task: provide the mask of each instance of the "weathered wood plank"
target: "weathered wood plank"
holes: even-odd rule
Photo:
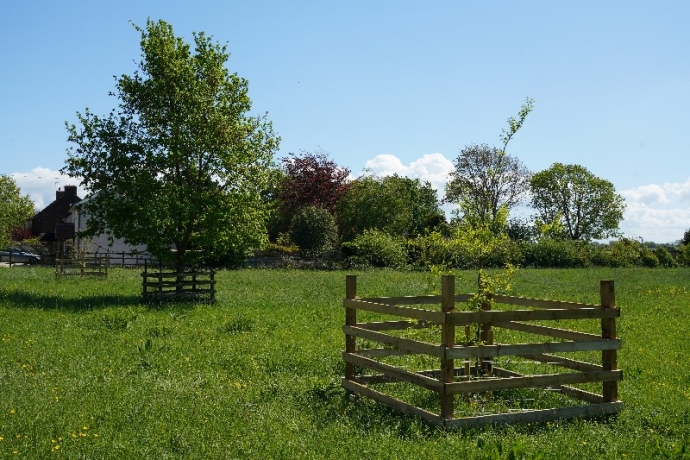
[[[621,412],[623,405],[622,401],[615,402],[563,408],[538,410],[533,411],[517,412],[505,414],[496,414],[474,417],[458,418],[445,421],[445,427],[454,429],[484,426],[494,424],[533,423],[551,421],[562,419],[566,419],[590,417],[615,414]]]
[[[619,381],[622,377],[622,371],[596,371],[594,372],[586,372],[562,374],[535,375],[477,380],[452,383],[447,385],[446,391],[453,394],[459,394],[471,392],[476,392],[493,391],[518,388],[551,386],[580,383],[612,381]]]
[[[590,403],[597,404],[605,402],[603,396],[601,395],[583,390],[565,385],[555,385],[550,390],[559,392],[567,396]],[[520,373],[496,367],[494,369],[494,375],[498,377],[522,377],[525,375]]]
[[[431,323],[421,320],[402,320],[400,321],[374,322],[364,323],[357,323],[356,326],[365,329],[377,331],[394,330],[417,329],[422,329],[430,327]]]
[[[600,283],[600,296],[602,308],[605,311],[615,310],[615,301],[614,280],[602,280]],[[605,317],[601,319],[602,339],[615,339],[617,335],[615,318]],[[602,365],[605,370],[612,370],[617,369],[617,354],[616,350],[604,350],[602,353]],[[618,398],[618,391],[617,382],[605,382],[603,385],[603,393],[604,399],[608,402],[616,401]]]
[[[371,297],[357,298],[359,300],[376,303],[380,303],[390,305],[428,305],[433,304],[440,305],[442,301],[441,295],[424,295],[422,296],[412,296],[390,297]],[[459,303],[467,302],[474,294],[454,294],[454,302]]]
[[[437,324],[443,323],[445,314],[440,311],[434,311],[405,307],[401,307],[370,302],[359,299],[343,299],[343,306],[346,308],[352,308],[397,316],[408,317],[431,322]]]
[[[515,330],[546,336],[576,341],[579,340],[592,340],[602,338],[598,335],[563,329],[537,325],[518,322],[502,322],[498,323],[493,323],[492,326],[506,329]]]
[[[356,298],[357,284],[357,279],[355,275],[346,275],[346,299],[352,299]],[[345,326],[353,326],[357,324],[357,310],[353,308],[346,308],[345,313]],[[351,335],[345,334],[345,351],[348,353],[354,353],[356,350],[356,337]],[[345,377],[346,379],[351,380],[355,377],[355,368],[354,364],[346,362]]]
[[[439,345],[435,345],[404,338],[394,337],[389,335],[352,326],[344,325],[343,332],[347,335],[364,338],[370,340],[392,346],[397,348],[415,353],[431,355],[441,358],[444,354],[444,348]]]
[[[494,295],[494,299],[495,303],[546,309],[569,309],[592,308],[597,308],[600,306],[592,304],[578,303],[554,300],[537,299],[502,295]]]
[[[518,356],[540,362],[566,368],[584,372],[589,371],[597,371],[604,370],[603,366],[591,363],[580,361],[558,356],[547,354],[532,354],[528,355],[518,355]]]
[[[167,278],[190,277],[194,276],[199,277],[211,276],[212,272],[184,272],[179,274],[171,272],[144,272],[140,275],[145,278],[151,278],[160,279]]]
[[[527,310],[505,311],[454,312],[450,313],[453,322],[456,326],[477,323],[491,323],[515,321],[559,320],[572,319],[585,319],[614,318],[620,316],[620,310],[613,308],[609,309],[593,308],[580,308],[573,310],[560,309],[544,310]]]
[[[430,390],[439,392],[443,388],[443,383],[436,379],[402,369],[395,366],[383,363],[355,354],[343,352],[342,357],[345,362],[353,364],[357,366],[364,367],[374,371],[399,380],[415,384],[421,386]]]
[[[447,357],[458,358],[470,358],[475,357],[484,358],[500,356],[507,356],[567,352],[601,350],[614,350],[620,348],[621,344],[619,340],[608,340],[600,339],[587,341],[569,342],[510,344],[480,345],[476,346],[460,347],[445,350]]]
[[[410,415],[417,416],[434,425],[439,426],[443,425],[443,419],[438,415],[407,403],[395,398],[354,382],[346,379],[342,379],[340,384],[347,390],[360,395],[365,396],[394,409]]]
[[[357,354],[368,357],[375,357],[400,356],[419,354],[411,351],[402,350],[395,348],[378,348],[376,349],[362,349],[356,350]]]

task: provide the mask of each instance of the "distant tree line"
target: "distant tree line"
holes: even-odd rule
[[[82,236],[105,234],[133,245],[145,244],[154,256],[182,270],[188,264],[204,261],[229,266],[240,264],[252,251],[268,249],[278,253],[315,257],[337,251],[350,266],[481,268],[509,264],[538,267],[649,266],[690,265],[690,229],[677,248],[653,247],[620,236],[619,226],[626,204],[610,182],[596,176],[581,165],[556,163],[534,174],[506,149],[534,107],[529,97],[516,116],[509,118],[498,145],[474,144],[463,147],[456,159],[441,200],[429,182],[395,175],[382,178],[368,173],[354,179],[348,169],[338,165],[324,152],[302,152],[274,161],[280,141],[266,115],[249,117],[248,82],[226,67],[230,52],[202,32],[193,34],[193,47],[175,34],[169,23],[149,20],[145,27],[134,26],[141,37],[141,61],[134,74],[117,77],[112,95],[118,100],[116,109],[103,117],[87,110],[77,114],[77,123],[66,125],[70,146],[63,172],[79,180],[91,194],[81,205],[90,217]],[[31,211],[28,198],[21,195],[10,177],[0,176],[4,199],[0,207],[0,243],[9,242],[11,233]],[[529,217],[510,217],[517,205],[529,204],[535,213]],[[441,205],[454,204],[457,208],[448,221]],[[615,239],[609,244],[598,244],[602,239]],[[668,249],[676,249],[675,259]]]

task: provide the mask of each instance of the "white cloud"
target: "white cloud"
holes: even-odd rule
[[[622,191],[621,194],[625,199],[634,202],[639,202],[649,204],[659,203],[662,204],[669,202],[666,191],[663,187],[655,184],[650,184],[635,188],[630,190]]]
[[[433,188],[437,190],[439,196],[443,196],[448,175],[453,169],[453,163],[439,153],[424,154],[421,158],[412,162],[408,165],[404,165],[399,158],[394,155],[388,154],[381,154],[370,160],[365,163],[365,168],[378,177],[383,177],[396,174],[414,179],[418,179],[430,182]]]
[[[624,220],[621,224],[621,229],[627,236],[636,237],[641,237],[648,241],[653,241],[661,243],[677,241],[682,238],[684,232],[690,228],[690,209],[683,204],[690,200],[690,178],[685,183],[678,183],[650,184],[619,192],[626,200],[626,209],[624,213]]]
[[[33,201],[37,210],[41,210],[54,201],[56,196],[55,192],[66,185],[78,185],[78,195],[83,198],[86,194],[84,189],[79,186],[80,180],[69,177],[49,168],[37,167],[28,172],[18,172],[9,174],[20,188],[23,195],[28,195]]]

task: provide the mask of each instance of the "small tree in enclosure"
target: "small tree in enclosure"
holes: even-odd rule
[[[612,183],[597,177],[581,165],[565,165],[555,162],[550,168],[535,174],[531,179],[532,205],[538,212],[538,219],[541,223],[552,224],[562,229],[562,236],[574,240],[588,240],[619,236],[618,226],[623,217],[625,203],[622,197],[616,193]]]
[[[10,244],[12,240],[13,234],[19,234],[18,229],[23,227],[23,224],[34,215],[34,206],[33,202],[29,196],[21,194],[21,190],[10,176],[4,175],[0,175],[0,248],[4,248]]]
[[[267,208],[261,194],[268,186],[272,162],[279,140],[265,116],[253,117],[246,115],[251,107],[246,80],[229,71],[225,66],[229,56],[225,46],[214,43],[203,32],[194,34],[194,50],[181,38],[174,36],[172,27],[163,21],[149,21],[144,29],[134,26],[141,35],[142,60],[133,75],[123,75],[116,79],[116,89],[112,94],[119,99],[119,108],[102,117],[89,112],[78,113],[79,126],[67,124],[68,140],[72,143],[63,172],[82,179],[82,184],[92,193],[83,205],[89,217],[86,235],[107,234],[131,244],[146,244],[150,252],[163,259],[173,258],[178,272],[183,271],[190,249],[205,249],[215,254],[238,253],[261,244],[265,238],[265,223]]]

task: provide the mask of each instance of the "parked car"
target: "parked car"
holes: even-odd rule
[[[38,263],[41,259],[40,255],[23,251],[17,248],[7,248],[9,249],[0,251],[0,261],[4,262],[19,263]]]

